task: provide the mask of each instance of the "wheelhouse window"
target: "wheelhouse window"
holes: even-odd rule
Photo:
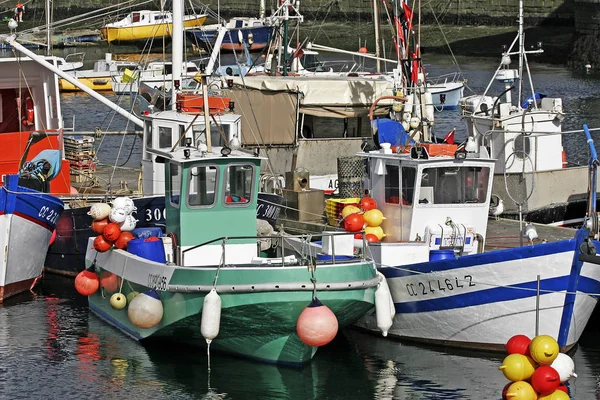
[[[400,167],[396,165],[386,165],[385,184],[385,202],[392,204],[412,205],[414,196],[415,186],[416,169],[412,167]]]
[[[178,208],[180,203],[181,187],[181,166],[171,163],[169,166],[169,195],[170,203],[174,206]]]
[[[211,145],[220,147],[225,146],[228,142],[231,130],[231,125],[223,125],[217,126],[214,124],[210,124],[211,136]],[[205,143],[205,124],[196,124],[198,125],[193,125],[192,130],[195,139],[196,146],[201,142]]]
[[[133,23],[141,21],[140,20],[140,13],[138,13],[134,12],[133,14],[132,12],[132,21]]]
[[[224,201],[227,206],[233,206],[243,204],[249,204],[252,198],[254,181],[254,167],[250,164],[243,164],[239,165],[231,165],[227,167],[225,174],[225,180]]]
[[[172,128],[168,127],[161,126],[158,133],[159,137],[159,148],[170,148],[172,145]]]
[[[419,200],[419,204],[452,204],[483,203],[486,201],[488,188],[489,174],[489,168],[483,167],[445,167],[443,168],[427,168],[423,170],[420,189]]]
[[[144,154],[144,159],[148,160],[152,157],[151,156],[147,151],[150,148],[152,148],[152,125],[147,123],[144,124],[145,146],[146,152]]]
[[[188,207],[204,207],[214,205],[218,178],[218,170],[216,166],[199,165],[189,168],[188,177]]]

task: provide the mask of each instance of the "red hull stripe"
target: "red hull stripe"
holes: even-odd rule
[[[0,304],[6,299],[13,296],[18,294],[29,290],[31,286],[35,279],[36,278],[32,278],[23,281],[12,283],[6,286],[0,287]]]
[[[30,216],[22,213],[20,212],[15,212],[14,215],[18,216],[25,219],[35,223],[43,227],[52,232],[55,229],[50,225]]]

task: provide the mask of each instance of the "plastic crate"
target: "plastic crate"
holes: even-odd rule
[[[353,205],[358,207],[360,202],[360,198],[334,198],[326,200],[326,213],[328,220],[329,225],[334,226],[338,226],[340,221],[342,218],[342,210],[348,205]]]

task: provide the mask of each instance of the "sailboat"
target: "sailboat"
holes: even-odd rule
[[[542,53],[541,43],[534,49],[526,50],[523,26],[523,1],[519,1],[519,32],[510,46],[504,48],[501,61],[492,79],[482,95],[469,96],[461,100],[461,112],[466,121],[469,139],[479,144],[493,157],[498,159],[493,191],[498,198],[502,199],[505,206],[503,216],[517,219],[521,217],[529,221],[559,225],[579,225],[585,216],[587,196],[586,190],[588,185],[584,167],[567,167],[566,155],[562,145],[562,124],[565,114],[561,97],[548,97],[534,88],[527,55]],[[495,80],[504,84],[502,91],[496,96],[491,96],[490,91]],[[519,63],[516,69],[510,66],[515,55]]]

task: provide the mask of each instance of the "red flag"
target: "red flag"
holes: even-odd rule
[[[455,128],[447,134],[444,138],[443,142],[449,144],[454,144]]]
[[[407,21],[407,26],[409,30],[413,30],[412,20],[413,18],[413,13],[412,9],[408,6],[408,4],[403,2],[403,8],[405,17]]]

